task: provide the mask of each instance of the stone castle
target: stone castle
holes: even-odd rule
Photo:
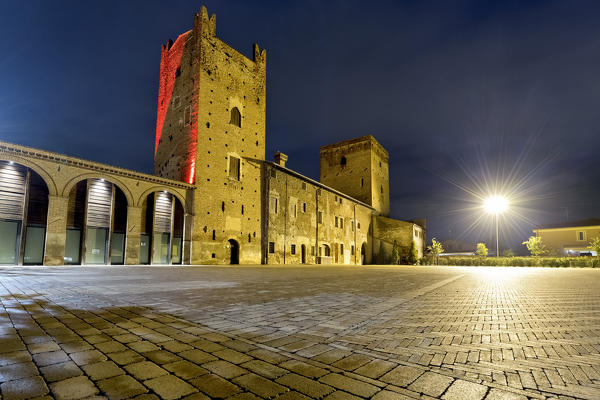
[[[413,245],[422,257],[425,240],[424,222],[390,220],[388,151],[371,135],[320,147],[320,183],[285,167],[287,156],[277,151],[273,162],[265,160],[266,52],[254,44],[253,59],[249,59],[216,37],[216,17],[203,8],[194,17],[193,29],[162,46],[156,128],[154,174],[150,175],[0,141],[0,234],[10,239],[0,244],[0,264],[305,264],[364,264],[389,261],[395,242],[401,254],[406,254]]]

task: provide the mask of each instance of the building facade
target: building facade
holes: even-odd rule
[[[425,240],[424,225],[390,219],[388,152],[371,135],[321,147],[321,182],[313,180],[285,167],[286,155],[277,152],[274,163],[265,159],[266,94],[266,51],[254,46],[251,60],[216,37],[216,17],[203,8],[194,17],[194,28],[162,46],[161,55],[155,140],[154,175],[149,175],[35,149],[0,142],[0,235],[11,239],[0,244],[0,264],[276,264],[303,263],[326,264],[363,264],[372,262],[373,255],[392,251],[388,243],[396,243],[406,250],[414,243],[422,255]]]
[[[594,251],[588,248],[591,241],[595,238],[600,237],[600,219],[588,219],[584,220],[543,226],[533,230],[536,236],[541,238],[543,243],[549,251],[558,255],[576,256],[583,255],[596,255]]]

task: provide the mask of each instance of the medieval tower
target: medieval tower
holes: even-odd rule
[[[320,180],[324,184],[349,195],[373,207],[380,216],[389,216],[390,207],[389,198],[389,155],[383,146],[371,135],[361,137],[321,147],[320,152]]]
[[[209,17],[206,8],[202,7],[200,12],[194,16],[194,29],[180,35],[175,41],[162,46],[158,103],[154,170],[156,175],[196,185],[193,195],[193,224],[191,228],[191,262],[195,264],[261,263],[261,169],[265,154],[266,52],[254,45],[252,61],[216,37],[216,16]],[[244,251],[240,253],[242,243]]]

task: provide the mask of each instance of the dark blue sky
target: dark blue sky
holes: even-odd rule
[[[278,149],[288,154],[290,168],[318,179],[319,146],[371,133],[389,150],[392,216],[404,219],[427,217],[429,238],[487,241],[491,246],[491,219],[486,216],[469,228],[482,214],[478,200],[470,191],[492,191],[496,181],[507,191],[519,183],[513,203],[514,212],[503,218],[501,240],[514,248],[529,236],[534,225],[565,220],[568,208],[569,220],[600,216],[598,159],[600,152],[600,2],[591,1],[471,1],[305,1],[291,2],[205,1],[210,14],[217,13],[217,36],[249,56],[253,41],[267,49],[268,75],[267,106],[267,159]],[[202,3],[189,1],[154,2],[150,1],[5,1],[0,4],[0,32],[3,52],[0,56],[0,139],[146,172],[152,172],[158,73],[161,44],[192,28],[193,16]]]

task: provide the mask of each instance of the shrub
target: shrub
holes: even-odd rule
[[[527,267],[549,267],[560,268],[558,267],[596,268],[600,268],[600,261],[595,257],[500,257],[484,258],[476,256],[450,256],[446,257],[439,257],[438,264],[452,266],[504,266]],[[431,265],[435,263],[435,258],[431,256],[427,256],[422,259],[422,265]]]

